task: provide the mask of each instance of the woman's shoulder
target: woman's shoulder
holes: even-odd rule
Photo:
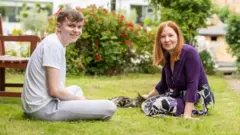
[[[184,44],[182,51],[185,52],[197,52],[197,51],[193,46],[186,44]]]
[[[189,57],[194,56],[198,55],[198,53],[196,49],[192,46],[187,44],[184,44],[183,48],[182,49],[180,59],[186,59],[184,58],[191,56]]]

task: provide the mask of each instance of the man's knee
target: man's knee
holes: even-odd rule
[[[117,109],[117,106],[111,101],[107,101],[107,105],[108,104],[106,108],[105,109],[104,115],[105,115],[104,119],[106,120],[111,118],[113,116]]]
[[[82,90],[79,86],[75,85],[73,85],[68,88],[72,90],[69,90],[74,92],[74,95],[81,96],[83,96],[84,95]]]

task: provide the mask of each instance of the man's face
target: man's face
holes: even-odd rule
[[[72,22],[66,18],[65,19],[62,23],[58,23],[57,25],[58,31],[59,32],[61,36],[60,39],[62,43],[66,46],[71,43],[76,41],[80,36],[82,34],[82,30],[84,21],[78,22]]]

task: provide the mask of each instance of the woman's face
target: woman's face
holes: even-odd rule
[[[163,49],[170,53],[173,52],[174,49],[176,48],[178,41],[177,33],[170,27],[166,26],[163,30],[160,36],[160,41]]]

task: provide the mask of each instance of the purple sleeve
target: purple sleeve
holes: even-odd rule
[[[165,68],[163,68],[162,71],[161,79],[159,83],[155,86],[155,89],[159,92],[157,93],[161,94],[165,93],[168,89],[168,87],[166,81]]]
[[[200,57],[198,53],[195,49],[190,49],[187,53],[187,57],[185,63],[185,70],[186,76],[187,88],[186,93],[184,97],[184,101],[187,102],[197,102],[198,98],[197,100],[198,83],[200,74],[200,63],[201,65]]]

